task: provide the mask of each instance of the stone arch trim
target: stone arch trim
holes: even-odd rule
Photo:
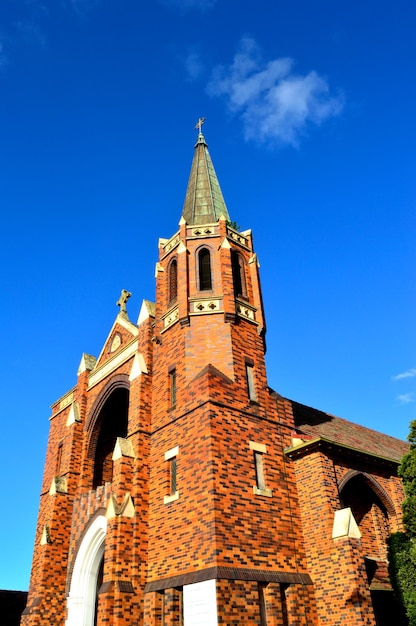
[[[212,243],[212,242],[204,240],[201,240],[196,247],[194,251],[194,256],[197,257],[198,253],[203,249],[205,248],[209,250],[209,251],[212,256],[215,252],[215,248]]]
[[[94,402],[86,420],[85,427],[85,431],[87,431],[89,435],[88,452],[88,458],[93,458],[95,453],[96,439],[96,424],[102,408],[112,393],[117,389],[123,388],[129,390],[130,388],[129,376],[126,374],[119,374],[112,377],[105,386]]]
[[[66,594],[68,595],[70,590],[73,572],[76,559],[81,545],[84,540],[85,535],[87,534],[90,528],[95,522],[96,518],[101,516],[105,517],[106,511],[105,507],[100,507],[89,519],[76,543],[73,554],[73,556],[69,563],[67,579],[66,590]]]
[[[98,514],[91,521],[80,540],[73,564],[67,602],[67,615],[66,626],[92,626],[94,618],[97,578],[100,563],[103,557],[107,525],[106,517],[102,514]]]
[[[385,490],[374,477],[367,473],[357,470],[349,470],[340,481],[338,485],[339,494],[340,494],[349,481],[358,476],[360,476],[364,479],[386,508],[389,517],[396,515],[396,510],[393,501]]]

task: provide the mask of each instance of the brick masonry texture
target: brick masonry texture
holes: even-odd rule
[[[378,577],[387,589],[385,541],[390,533],[401,529],[400,513],[403,491],[395,470],[407,445],[283,398],[268,387],[264,355],[265,322],[257,262],[250,233],[240,236],[221,219],[217,223],[199,228],[181,223],[178,234],[160,246],[156,282],[156,305],[137,327],[119,314],[96,363],[86,358],[76,386],[53,405],[36,535],[28,603],[22,618],[22,626],[74,625],[71,603],[82,568],[92,589],[91,606],[97,601],[96,626],[163,626],[183,624],[183,586],[215,577],[218,623],[228,625],[291,626],[332,625],[376,626],[372,601],[372,580],[365,563],[378,563]],[[361,539],[347,536],[332,537],[335,512],[349,506],[362,534]],[[211,253],[212,289],[199,290],[198,255],[203,247]],[[239,253],[244,273],[244,293],[235,297],[232,252]],[[103,534],[96,547],[94,568],[87,565],[88,537],[100,522]],[[266,489],[258,490],[252,445],[260,447]],[[173,259],[177,264],[177,297],[170,301],[169,272]],[[247,364],[254,372],[255,399],[249,396],[246,374]],[[176,401],[171,401],[170,373],[176,370]],[[171,494],[172,455],[176,460],[176,492]],[[87,626],[95,624],[93,607]],[[249,313],[239,313],[238,306],[245,306]]]

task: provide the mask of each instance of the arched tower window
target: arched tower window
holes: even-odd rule
[[[113,464],[112,457],[116,441],[118,437],[126,438],[128,427],[128,415],[129,393],[127,388],[117,388],[111,394],[106,401],[101,409],[96,423],[94,435],[96,439],[94,462],[93,488],[112,481],[113,471]]]
[[[235,297],[246,297],[247,293],[245,275],[245,263],[243,257],[239,253],[232,249],[231,253],[232,267],[233,279],[234,291]]]
[[[178,273],[177,260],[173,259],[169,266],[168,277],[168,300],[169,304],[173,304],[177,299],[178,283]]]
[[[201,291],[206,290],[212,290],[211,260],[210,251],[206,248],[202,248],[198,254],[199,283],[199,288]]]

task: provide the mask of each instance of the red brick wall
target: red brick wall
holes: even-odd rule
[[[385,541],[388,535],[398,527],[399,512],[390,506],[387,516],[377,504],[377,496],[372,493],[362,477],[354,486],[354,501],[341,502],[338,486],[349,472],[355,481],[359,475],[371,477],[388,496],[390,504],[397,502],[401,482],[394,474],[394,466],[351,456],[348,462],[333,451],[329,457],[321,448],[297,458],[294,462],[300,505],[300,512],[309,573],[314,581],[318,612],[321,622],[335,626],[347,623],[375,625],[365,565],[364,556],[381,559],[386,559]],[[332,531],[335,511],[350,505],[355,511],[363,539],[341,538],[332,540]],[[361,500],[357,489],[360,484],[366,485]]]
[[[324,624],[374,625],[361,541],[331,539],[334,511],[340,508],[338,486],[352,466],[351,459],[330,458],[319,450],[292,461],[284,452],[290,445],[294,423],[290,403],[269,391],[264,360],[264,317],[256,262],[248,263],[254,257],[250,235],[246,246],[227,236],[227,225],[221,219],[208,237],[196,236],[195,229],[180,224],[181,246],[176,245],[167,253],[161,248],[157,277],[156,312],[131,333],[118,322],[109,336],[98,365],[110,366],[113,355],[109,351],[115,332],[120,334],[122,349],[136,339],[148,371],[130,381],[133,356],[93,385],[89,371],[82,372],[71,395],[53,407],[38,523],[28,608],[21,624],[28,626],[64,623],[73,568],[81,541],[95,516],[105,514],[111,498],[116,513],[108,516],[103,579],[98,605],[98,626],[106,624],[160,626],[163,620],[172,626],[181,622],[181,592],[162,580],[215,567],[241,569],[235,580],[217,580],[219,624],[260,624],[262,602],[269,626]],[[121,387],[129,390],[128,434],[134,453],[114,461],[112,483],[93,490],[94,452],[101,426],[101,410],[110,393]],[[246,261],[246,303],[256,308],[256,323],[236,315],[230,248],[236,248]],[[376,476],[381,490],[389,495],[390,530],[399,528],[398,514],[403,492],[386,466]],[[173,257],[178,261],[178,320],[166,329],[162,320],[168,309],[168,266]],[[210,248],[214,288],[209,293],[198,291],[197,252],[202,245]],[[263,456],[265,481],[272,497],[252,493],[256,482],[254,460],[249,441],[265,446]],[[221,302],[221,312],[191,315],[189,299],[208,297]],[[164,454],[177,446],[177,498],[165,504],[164,497],[170,495],[169,464]],[[256,576],[302,574],[304,583],[309,572],[316,586],[296,582],[256,582]],[[59,444],[63,443],[59,474],[67,479],[68,493],[48,494],[56,471]],[[175,407],[170,407],[169,372],[173,366],[177,374],[177,397]],[[257,401],[249,399],[246,376],[247,362],[253,367]],[[66,426],[71,400],[78,402],[81,421]],[[134,517],[125,516],[120,508],[126,496],[134,503]],[[383,542],[382,518],[376,519],[377,537],[363,549]],[[39,545],[45,524],[49,527],[51,543]],[[162,581],[160,588],[144,593],[145,586]],[[369,517],[364,517],[363,527],[370,538]],[[358,468],[373,476],[372,464]]]

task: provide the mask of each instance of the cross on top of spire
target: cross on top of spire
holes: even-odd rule
[[[195,125],[195,129],[197,129],[199,133],[202,133],[202,126],[204,123],[206,119],[207,118],[201,117],[198,120],[197,124]]]

